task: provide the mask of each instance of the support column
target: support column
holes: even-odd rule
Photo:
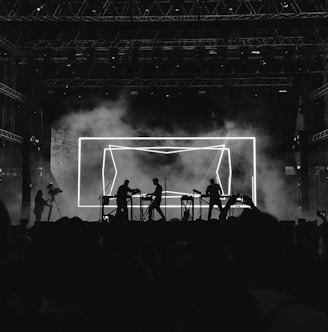
[[[301,191],[301,207],[303,215],[306,215],[309,210],[310,206],[309,193],[309,142],[309,136],[307,131],[304,130],[299,133],[300,139],[300,164],[301,168],[300,173],[301,177],[300,181]]]

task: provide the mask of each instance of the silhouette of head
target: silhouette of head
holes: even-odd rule
[[[44,193],[40,190],[37,191],[37,196],[42,196],[43,194]]]
[[[210,183],[213,184],[215,183],[214,179],[210,179]]]
[[[157,179],[159,178],[154,178],[153,181],[154,185],[158,185],[159,180]]]
[[[128,185],[129,184],[129,180],[125,180],[124,183],[124,185]]]

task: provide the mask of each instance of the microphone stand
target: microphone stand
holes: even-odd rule
[[[106,194],[106,190],[111,182],[108,182],[105,188],[104,193],[102,190],[97,199],[97,200],[101,200],[101,208],[100,212],[101,216],[100,221],[103,221],[104,217],[104,210],[103,197],[105,192]]]
[[[164,183],[165,197],[165,206],[164,211],[165,213],[164,212],[165,218],[166,220],[166,212],[167,198],[166,183],[166,176],[164,179]]]

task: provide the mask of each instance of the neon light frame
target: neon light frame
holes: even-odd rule
[[[253,149],[253,174],[251,182],[252,190],[252,199],[255,205],[257,205],[257,194],[256,190],[257,186],[256,167],[256,137],[79,137],[78,142],[78,184],[77,205],[78,207],[93,208],[99,208],[101,205],[80,205],[80,191],[81,169],[81,142],[84,140],[90,140],[88,141],[97,140],[114,140],[147,141],[166,140],[164,141],[173,140],[186,140],[184,141],[193,140],[193,141],[200,140],[198,141],[207,140],[251,140]],[[171,206],[167,205],[166,207],[181,207],[175,205]],[[191,147],[191,149],[198,149],[202,147]],[[141,206],[135,205],[133,206],[137,208]],[[198,205],[194,205],[195,208],[199,207]],[[124,147],[127,149],[131,149],[130,147]],[[180,148],[184,149],[184,147],[178,147]],[[141,149],[145,149],[142,146]],[[160,147],[163,148],[168,148],[166,147]],[[221,153],[222,158],[223,153]]]
[[[232,176],[231,157],[229,148],[225,148],[225,144],[220,144],[222,145],[199,147],[161,147],[163,146],[155,147],[130,147],[113,145],[109,145],[109,148],[105,148],[103,153],[102,176],[103,191],[103,195],[107,195],[105,189],[106,189],[105,172],[105,164],[106,152],[109,151],[111,156],[115,172],[111,187],[108,195],[112,195],[113,188],[115,184],[116,178],[118,173],[114,156],[112,151],[129,150],[133,150],[149,152],[163,154],[171,154],[185,152],[201,150],[213,150],[222,151],[219,158],[218,164],[216,170],[216,177],[217,181],[220,185],[222,189],[223,188],[219,174],[219,170],[224,152],[227,151],[228,153],[229,168],[228,189],[227,195],[231,195],[231,182]],[[181,198],[182,195],[191,195],[191,193],[175,192],[170,191],[166,191],[162,194],[174,193],[178,196],[169,196],[165,195],[166,198]],[[169,150],[174,150],[172,151],[159,151],[162,149]],[[179,206],[167,206],[168,207],[181,207]],[[136,195],[133,197],[140,197],[140,195]],[[115,206],[106,205],[109,207],[113,207]],[[134,206],[138,208],[138,205]],[[226,194],[223,192],[224,196]]]

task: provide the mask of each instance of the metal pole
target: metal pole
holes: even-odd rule
[[[166,218],[166,208],[167,198],[166,183],[166,176],[164,179],[164,185],[165,199],[165,206],[164,210],[165,220]]]

